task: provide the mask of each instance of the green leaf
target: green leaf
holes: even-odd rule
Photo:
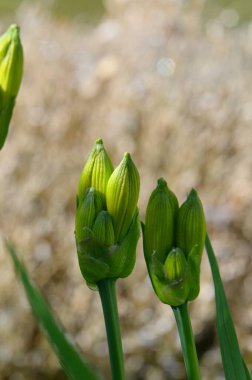
[[[245,371],[246,375],[246,379],[249,380],[251,380],[252,379],[246,364],[243,358],[242,358]]]
[[[252,380],[241,354],[235,329],[228,304],[215,255],[208,236],[207,234],[205,244],[211,268],[215,291],[217,326],[223,365],[225,376],[227,380]]]
[[[77,349],[67,338],[60,324],[57,320],[53,313],[35,284],[31,280],[25,268],[19,259],[14,246],[10,242],[6,242],[6,246],[11,256],[18,274],[22,282],[34,314],[38,320],[43,331],[56,354],[60,363],[69,379],[74,380],[101,380],[101,377],[96,374],[85,361],[81,356]]]
[[[15,98],[13,97],[11,97],[5,107],[1,109],[1,106],[0,109],[0,150],[3,148],[8,132],[10,121],[12,116],[13,110],[15,103]],[[1,88],[0,90],[0,97],[1,95]]]

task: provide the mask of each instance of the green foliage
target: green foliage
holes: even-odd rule
[[[34,314],[38,320],[43,331],[46,335],[48,340],[57,356],[60,363],[69,379],[74,380],[101,380],[101,376],[98,376],[84,360],[78,350],[68,339],[64,333],[60,324],[38,289],[29,276],[25,268],[20,261],[13,245],[8,241],[6,245],[26,292],[26,294],[32,308]]]
[[[206,238],[206,248],[211,268],[214,283],[215,291],[217,326],[223,365],[225,376],[227,380],[252,380],[241,354],[235,329],[222,282],[218,266],[212,246],[208,235]]]

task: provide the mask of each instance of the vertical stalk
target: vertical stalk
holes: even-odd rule
[[[187,302],[177,307],[173,307],[173,310],[175,317],[179,333],[183,354],[186,371],[188,380],[199,380],[201,379],[199,367],[198,359],[196,351],[195,343],[189,315]]]
[[[110,361],[112,376],[112,380],[125,380],[124,360],[123,355],[120,327],[118,311],[117,305],[115,284],[115,280],[110,279],[106,279],[99,282],[98,287],[102,305],[105,323],[108,343],[109,349]]]

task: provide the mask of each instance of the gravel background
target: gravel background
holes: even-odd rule
[[[252,235],[252,75],[252,23],[239,23],[239,14],[233,9],[223,9],[213,18],[204,18],[204,2],[192,0],[189,7],[181,1],[147,0],[130,1],[109,0],[106,5],[107,11],[96,24],[88,25],[76,18],[56,17],[35,3],[23,3],[16,8],[13,19],[20,23],[25,54],[25,72],[8,139],[0,157],[0,238],[9,237],[14,241],[26,266],[66,329],[94,366],[109,374],[104,326],[98,294],[89,290],[82,281],[75,253],[74,230],[75,196],[78,179],[85,159],[95,140],[101,137],[116,167],[124,152],[130,151],[141,175],[140,211],[143,218],[147,201],[158,177],[164,176],[181,202],[192,186],[197,188],[205,208],[209,230],[217,255],[243,353],[248,363],[252,366],[252,266],[251,257]],[[140,243],[137,264],[130,278],[118,282],[119,305],[128,380],[185,380],[179,342],[171,310],[156,299],[147,276]],[[2,242],[0,248],[0,370],[2,380],[16,380],[65,379],[47,342],[39,330]],[[202,265],[201,294],[191,305],[191,315],[198,346],[203,380],[224,380],[216,339],[213,285],[205,254]],[[0,16],[1,33],[7,26],[6,19]]]

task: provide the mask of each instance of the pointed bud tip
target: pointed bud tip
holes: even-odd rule
[[[9,26],[8,31],[8,32],[12,32],[13,34],[15,33],[19,34],[20,30],[20,28],[17,24],[13,24]]]
[[[103,141],[100,137],[100,139],[97,139],[95,143],[97,144],[95,145],[103,145]]]
[[[188,198],[193,198],[198,197],[197,191],[193,188],[192,188],[190,192],[191,193],[189,193],[187,198],[190,199]]]
[[[99,152],[104,149],[103,140],[101,139],[97,139],[95,143],[95,148],[97,152]]]
[[[133,165],[135,166],[130,153],[129,152],[125,152],[123,156],[123,158],[121,162],[122,163],[124,164],[122,165],[126,165],[126,166],[134,164]]]
[[[131,160],[131,156],[130,153],[126,152],[124,154],[124,159],[127,161]]]
[[[167,183],[163,177],[162,177],[157,180],[157,184],[158,188],[162,188],[160,189],[167,187]]]
[[[6,33],[6,35],[9,35],[10,40],[17,43],[20,43],[20,27],[18,25],[14,24],[13,24],[11,25],[10,25]]]

